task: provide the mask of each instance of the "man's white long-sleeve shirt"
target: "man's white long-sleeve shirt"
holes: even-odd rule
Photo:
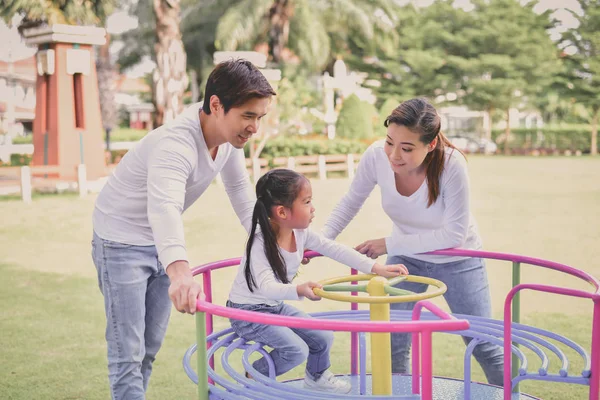
[[[144,246],[156,245],[159,260],[166,269],[174,261],[187,260],[182,219],[181,214],[203,194],[216,176],[220,172],[227,193],[235,211],[243,226],[249,231],[254,203],[251,184],[246,170],[243,150],[234,148],[229,142],[219,146],[215,160],[211,157],[201,129],[199,115],[201,103],[196,103],[188,108],[173,121],[149,133],[124,156],[98,196],[93,214],[94,231],[101,238],[121,243]]]
[[[246,260],[246,255],[243,256],[229,295],[229,301],[240,304],[259,304],[276,305],[283,300],[299,300],[296,284],[284,284],[277,279],[265,254],[264,242],[261,234],[257,231],[251,251],[250,266],[256,285],[251,293],[246,282],[244,271]],[[365,256],[346,246],[328,239],[317,233],[308,229],[294,230],[297,252],[291,252],[278,248],[285,262],[288,281],[292,282],[302,261],[305,247],[364,273],[370,273],[375,262]]]
[[[423,255],[418,253],[457,247],[476,250],[481,248],[481,240],[478,233],[476,223],[470,212],[469,197],[469,182],[466,161],[461,153],[451,148],[446,148],[444,168],[440,180],[440,195],[435,203],[428,207],[428,187],[426,179],[416,192],[409,196],[404,196],[399,193],[396,187],[394,174],[384,150],[384,141],[378,141],[371,145],[362,156],[354,179],[349,190],[332,212],[323,229],[324,236],[334,240],[356,215],[376,185],[380,187],[383,210],[393,222],[392,234],[386,238],[387,255],[405,255],[417,259],[434,263],[444,263],[465,259],[461,257]]]

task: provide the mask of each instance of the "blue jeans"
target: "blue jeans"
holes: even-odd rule
[[[329,331],[297,329],[280,326],[258,324],[240,320],[230,319],[232,327],[238,336],[248,341],[259,342],[274,349],[269,353],[274,363],[276,375],[279,376],[306,361],[306,372],[316,381],[330,366],[330,351],[333,341],[333,333]],[[264,304],[238,304],[228,301],[226,306],[245,310],[305,318],[311,318],[309,315],[283,302],[275,307]],[[262,374],[268,376],[268,363],[263,357],[253,363],[253,367]]]
[[[164,339],[171,310],[171,302],[168,295],[170,281],[158,259],[155,246],[140,246],[124,244],[102,239],[94,233],[92,244],[92,256],[97,270],[99,286],[104,297],[105,311],[107,323],[105,335],[107,343],[108,367],[111,396],[113,400],[143,400],[152,369],[152,365]]]
[[[472,258],[460,261],[438,264],[431,263],[403,256],[389,256],[386,264],[405,264],[410,274],[438,279],[446,284],[448,289],[444,296],[452,312],[458,314],[464,314],[491,318],[491,301],[488,281],[484,261],[478,258]],[[489,383],[499,386],[503,386],[503,348],[484,341],[475,347],[473,354],[483,370]],[[411,334],[391,334],[392,356],[392,373],[407,373],[409,369],[409,354],[411,343]],[[402,282],[396,287],[422,294],[427,289],[427,285],[411,282]],[[412,310],[415,303],[392,303],[391,308],[397,310]],[[466,345],[470,342],[472,338],[462,337]]]

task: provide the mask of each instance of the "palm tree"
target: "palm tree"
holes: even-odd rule
[[[107,18],[113,10],[117,0],[52,0],[48,1],[30,0],[13,0],[6,2],[2,1],[2,7],[0,7],[0,15],[8,24],[16,14],[23,16],[19,29],[23,29],[44,24],[84,24],[94,25],[98,24],[103,25]]]
[[[230,6],[217,25],[216,46],[223,50],[251,49],[257,44],[267,42],[270,59],[276,64],[283,62],[284,50],[288,48],[308,67],[315,70],[322,68],[330,59],[332,44],[332,35],[339,34],[340,30],[345,34],[359,34],[367,40],[373,39],[377,29],[394,33],[393,11],[394,5],[392,0],[241,0]]]
[[[102,123],[106,134],[106,150],[110,151],[110,133],[118,123],[118,118],[117,107],[115,101],[115,75],[116,69],[110,57],[109,49],[111,41],[108,32],[106,38],[106,43],[100,47],[96,61],[96,66]]]
[[[181,6],[180,28],[185,51],[187,55],[187,66],[190,76],[192,96],[192,101],[198,101],[201,95],[200,86],[205,78],[206,72],[213,68],[213,59],[216,25],[229,6],[237,2],[239,0],[183,0]],[[139,1],[131,8],[131,14],[136,16],[138,20],[138,27],[119,35],[119,40],[125,44],[120,51],[117,62],[121,70],[125,70],[137,64],[145,57],[151,57],[156,63],[156,57],[154,49],[156,24],[152,4],[147,1]]]
[[[157,67],[154,72],[153,79],[153,93],[156,112],[155,120],[157,125],[161,125],[175,118],[183,110],[183,95],[189,83],[186,71],[187,58],[180,30],[180,0],[153,0],[153,7],[156,20],[156,31],[155,53]]]

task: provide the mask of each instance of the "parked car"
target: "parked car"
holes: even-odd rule
[[[448,138],[452,144],[465,153],[474,153],[493,154],[497,151],[497,147],[496,143],[490,140],[483,138],[479,138],[468,136],[460,136],[456,135],[454,136],[449,136]]]

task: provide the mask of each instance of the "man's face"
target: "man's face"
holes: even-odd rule
[[[236,148],[241,149],[247,143],[251,136],[258,132],[261,120],[267,114],[271,99],[269,98],[254,98],[249,100],[245,103],[237,107],[232,108],[225,114],[222,107],[218,112],[219,130],[223,138]]]

